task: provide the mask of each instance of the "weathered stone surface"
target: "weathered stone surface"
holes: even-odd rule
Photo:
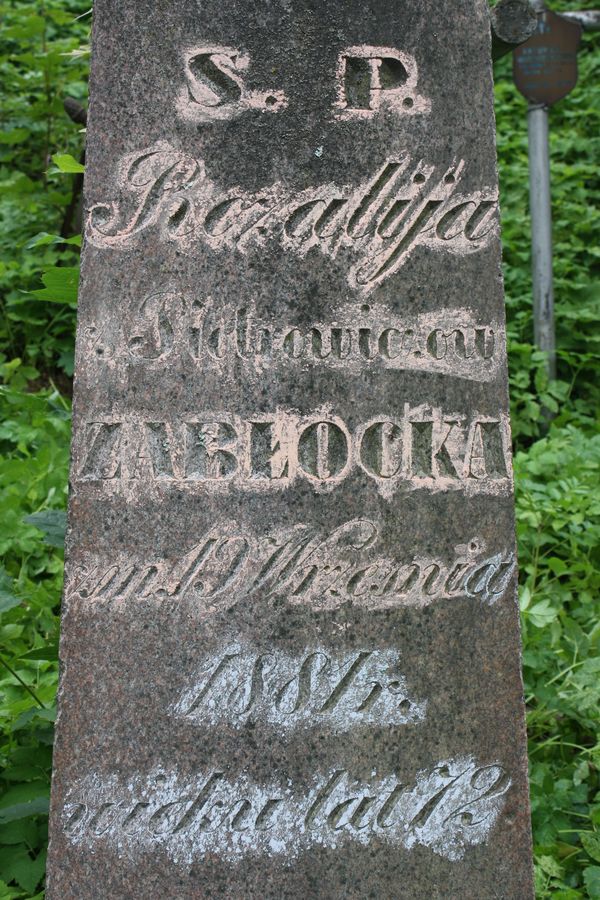
[[[57,898],[500,898],[532,898],[503,313],[488,12],[484,0],[390,2],[180,2],[96,0],[86,192],[87,218],[79,321],[70,523],[61,651],[62,677],[52,805],[48,897]]]

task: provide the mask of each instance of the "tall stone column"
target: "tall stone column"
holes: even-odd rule
[[[86,220],[77,347],[72,476],[61,654],[62,670],[52,803],[48,898],[112,898],[533,898],[516,579],[513,499],[488,10],[484,0],[441,2],[374,0],[192,2],[96,0],[86,178]]]

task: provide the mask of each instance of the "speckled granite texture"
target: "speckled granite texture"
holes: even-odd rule
[[[488,16],[485,0],[237,1],[96,0],[86,178],[86,228],[76,362],[73,453],[48,884],[49,900],[125,898],[373,898],[505,900],[533,899],[516,582],[514,524]]]

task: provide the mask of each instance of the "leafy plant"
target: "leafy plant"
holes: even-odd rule
[[[47,820],[57,669],[58,619],[63,560],[60,526],[64,527],[70,424],[69,403],[53,388],[29,394],[22,388],[23,366],[4,366],[5,383],[0,389],[0,502],[4,513],[0,519],[0,554],[4,562],[0,572],[0,711],[2,778],[3,789],[0,798],[0,879],[17,887],[0,889],[0,896],[19,897],[34,893],[44,873]],[[40,527],[44,529],[46,540],[41,539]]]
[[[33,896],[40,890],[44,873],[57,669],[57,649],[63,558],[57,516],[65,517],[70,429],[70,378],[72,371],[79,239],[74,212],[79,199],[69,156],[81,157],[83,136],[62,108],[66,96],[82,99],[86,94],[87,60],[79,51],[88,34],[89,19],[76,19],[90,8],[82,2],[1,2],[0,71],[3,116],[0,128],[0,395],[0,557],[0,759],[2,766],[0,794],[0,900]],[[41,529],[53,524],[52,536],[44,541]]]
[[[79,238],[76,227],[78,193],[75,178],[64,174],[66,157],[81,158],[83,139],[80,127],[67,116],[63,105],[65,98],[84,99],[87,91],[87,56],[80,53],[89,33],[89,6],[81,0],[57,0],[0,2],[0,14],[3,24],[0,40],[0,82],[3,92],[0,155],[0,289],[2,313],[0,324],[0,347],[8,359],[18,358],[55,376],[57,383],[66,388],[73,369],[74,293],[61,294],[61,268],[77,266]],[[35,293],[43,274],[45,287],[42,294]]]
[[[530,223],[526,214],[528,185],[526,103],[513,87],[509,58],[496,68],[498,148],[500,165],[512,424],[516,453],[515,466],[524,674],[528,712],[532,817],[535,849],[537,898],[600,898],[598,847],[600,840],[600,660],[598,652],[600,637],[600,432],[598,418],[600,383],[598,257],[600,216],[593,203],[599,184],[597,161],[600,148],[597,36],[586,35],[579,56],[579,87],[550,111],[558,380],[548,383],[543,354],[532,346]],[[574,3],[551,3],[555,11],[575,8]],[[576,8],[592,8],[594,3],[577,3]],[[553,416],[549,429],[544,407]]]

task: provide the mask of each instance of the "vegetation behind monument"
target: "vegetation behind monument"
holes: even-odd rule
[[[533,349],[525,103],[512,85],[509,58],[496,66],[498,139],[501,178],[513,432],[515,452],[525,676],[529,727],[537,895],[565,900],[600,896],[600,661],[597,649],[600,642],[600,430],[597,423],[600,400],[600,296],[594,281],[598,270],[600,215],[592,206],[597,195],[600,122],[597,40],[586,36],[580,58],[580,86],[551,112],[557,332],[559,381],[547,383],[542,355]],[[0,54],[4,116],[0,126],[0,379],[0,555],[0,725],[2,729],[0,800],[0,899],[40,896],[45,860],[46,824],[53,729],[64,523],[67,487],[78,256],[77,183],[83,135],[62,109],[67,95],[85,103],[90,15],[84,0],[0,1],[4,25]],[[553,4],[555,11],[595,6],[583,0]],[[554,414],[549,430],[545,428],[544,408]]]

